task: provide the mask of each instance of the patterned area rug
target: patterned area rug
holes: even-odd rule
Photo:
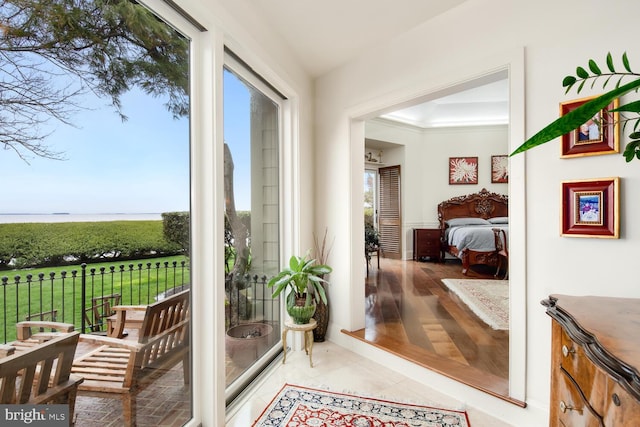
[[[287,383],[267,407],[253,426],[258,427],[268,426],[275,427],[419,427],[470,427],[466,412],[440,409],[410,404],[399,403],[378,399],[362,397],[293,385]]]
[[[477,316],[494,329],[499,330],[509,330],[509,280],[460,279],[442,279],[442,282],[462,300]]]

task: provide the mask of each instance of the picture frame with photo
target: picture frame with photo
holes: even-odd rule
[[[616,99],[605,108],[601,110],[585,123],[576,129],[566,134],[561,137],[561,157],[566,158],[619,153],[619,113],[609,111],[619,106],[619,100]],[[595,96],[583,98],[560,103],[560,116],[563,116],[595,98]]]
[[[582,180],[563,181],[561,187],[561,235],[575,237],[619,238],[619,177]]]
[[[449,157],[449,185],[470,184],[478,184],[478,157]]]

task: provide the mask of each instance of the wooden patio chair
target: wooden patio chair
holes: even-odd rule
[[[58,311],[55,309],[49,311],[37,313],[32,314],[25,316],[25,321],[30,321],[53,322],[57,322]],[[39,332],[44,332],[46,328],[41,327]]]
[[[24,321],[16,324],[16,340],[7,344],[0,346],[0,357],[4,357],[14,352],[23,352],[38,346],[43,343],[59,336],[73,332],[75,328],[74,324],[46,321]]]
[[[70,332],[61,334],[49,340],[22,351],[15,351],[15,347],[9,347],[7,355],[0,360],[0,404],[69,404],[69,425],[73,426],[75,403],[78,388],[84,379],[79,376],[71,375],[71,368],[79,337],[79,332]]]
[[[102,335],[107,335],[107,318],[115,314],[113,307],[119,305],[121,297],[119,293],[112,294],[91,298],[91,306],[85,309],[85,321],[91,333]]]
[[[95,346],[92,350],[76,359],[73,363],[72,372],[85,377],[85,382],[80,385],[78,394],[90,396],[116,398],[122,400],[124,426],[136,426],[136,395],[178,363],[182,362],[184,383],[188,385],[190,378],[189,311],[190,304],[189,289],[145,307],[143,319],[137,340],[101,336],[90,334],[82,334],[80,343]],[[115,322],[116,336],[120,335],[126,323],[126,317],[134,306],[125,306],[123,310],[116,311],[117,318]]]

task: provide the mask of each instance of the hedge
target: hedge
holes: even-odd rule
[[[163,221],[109,221],[105,222],[32,223],[0,224],[0,269],[50,266],[107,261],[115,261],[184,254],[184,250],[178,244],[169,242],[163,237]]]

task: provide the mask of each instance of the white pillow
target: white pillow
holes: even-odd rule
[[[476,225],[489,225],[490,223],[486,220],[482,218],[466,217],[462,218],[453,218],[446,221],[446,223],[450,226]]]
[[[492,217],[494,218],[489,218],[487,221],[492,224],[508,224],[509,222],[509,221],[508,217]]]

